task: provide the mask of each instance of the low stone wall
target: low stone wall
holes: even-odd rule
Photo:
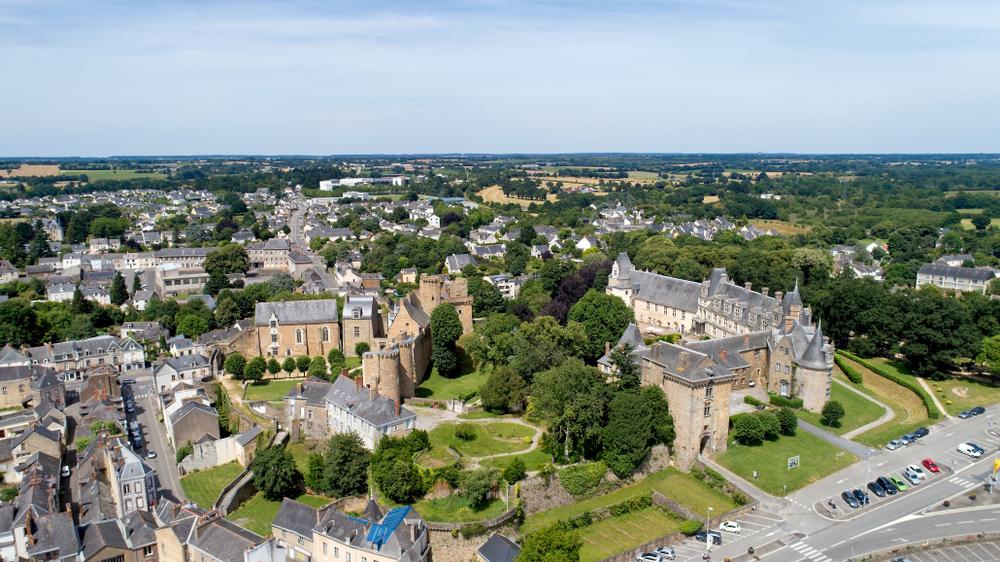
[[[333,507],[337,511],[342,513],[357,512],[362,512],[366,507],[369,500],[367,497],[362,497],[348,496],[335,501]]]
[[[505,525],[514,515],[516,508],[512,507],[499,516],[489,520],[459,523],[449,523],[425,521],[428,528],[433,531],[447,531],[458,530],[465,526],[477,523],[481,524],[488,529],[491,529]]]
[[[700,519],[699,515],[688,508],[682,505],[654,490],[652,493],[652,504],[663,507],[682,516],[686,519]]]
[[[254,476],[252,472],[247,471],[232,489],[231,495],[225,496],[218,503],[217,509],[225,516],[239,508],[241,504],[251,499],[257,492],[257,490],[253,482]]]
[[[466,539],[460,534],[456,537],[447,531],[439,531],[429,530],[429,538],[432,545],[434,562],[467,562],[471,560],[478,560],[476,550],[486,542],[494,530],[509,537],[515,537],[516,533],[512,527],[496,528],[481,535]]]
[[[529,478],[521,482],[521,492],[522,504],[526,516],[571,504],[577,500],[563,487],[555,475],[547,479],[536,477]]]

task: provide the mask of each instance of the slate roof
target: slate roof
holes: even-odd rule
[[[34,372],[35,373],[41,371],[39,367],[32,365],[30,366],[6,366],[0,367],[0,382],[11,382],[21,380],[29,380]]]
[[[104,549],[109,548],[128,550],[129,547],[116,520],[106,520],[88,524],[79,527],[80,539],[85,560],[90,560]]]
[[[988,281],[997,277],[992,269],[985,269],[947,266],[946,265],[924,264],[919,271],[918,275],[926,275],[948,277],[984,281]]]
[[[80,490],[80,506],[79,521],[81,525],[116,517],[116,506],[110,486],[100,478],[95,478]]]
[[[0,365],[8,365],[14,363],[28,362],[28,357],[22,354],[8,344],[0,348]]]
[[[828,369],[827,357],[824,349],[825,345],[822,334],[821,327],[817,326],[816,330],[808,346],[801,357],[797,357],[795,362],[800,366],[821,371]]]
[[[200,354],[194,354],[178,357],[166,357],[154,367],[154,374],[160,372],[165,365],[167,365],[178,371],[185,371],[198,368],[207,367],[210,365],[209,360]]]
[[[264,538],[229,521],[221,518],[217,518],[207,523],[196,525],[189,539],[188,544],[197,549],[207,553],[215,558],[224,562],[235,562],[244,560],[244,551],[263,542]]]
[[[291,324],[338,323],[339,317],[336,299],[326,299],[324,300],[277,302],[261,302],[256,304],[255,311],[255,326],[268,326],[272,313],[276,316],[279,324]]]
[[[494,532],[484,544],[477,549],[477,553],[487,562],[513,562],[520,553],[520,549],[514,541],[501,534]]]
[[[5,535],[11,533],[13,529],[13,519],[15,512],[15,508],[11,504],[6,506],[0,507],[0,535]]]
[[[665,376],[672,376],[693,383],[698,383],[713,379],[725,378],[726,381],[735,376],[724,367],[711,365],[711,360],[708,355],[676,345],[662,342],[658,342],[651,347],[646,358],[654,362],[663,368]]]
[[[170,415],[171,425],[176,424],[186,416],[195,411],[199,411],[213,416],[218,417],[218,413],[216,409],[210,406],[206,406],[200,402],[192,400],[185,403],[176,411]]]
[[[58,442],[60,437],[58,433],[44,428],[38,425],[31,425],[27,430],[13,439],[11,445],[14,450],[19,446],[30,436],[36,434],[51,441]]]
[[[260,434],[262,430],[259,426],[256,426],[240,434],[236,438],[236,442],[242,447],[244,447],[256,438]]]
[[[120,520],[125,530],[126,541],[134,548],[155,544],[156,541],[155,530],[158,526],[152,513],[142,510],[138,510],[128,514]]]
[[[374,401],[370,398],[370,389],[362,387],[360,394],[355,392],[356,386],[353,380],[341,375],[336,378],[325,397],[326,401],[336,405],[350,412],[354,415],[377,427],[399,423],[407,419],[416,418],[416,414],[405,408],[401,408],[398,417],[396,414],[394,401],[380,394],[376,394]]]
[[[80,543],[76,527],[69,512],[63,512],[41,517],[33,521],[34,532],[33,536],[35,540],[34,545],[28,547],[28,554],[35,558],[47,558],[49,554],[56,554],[59,559],[75,559],[80,551]]]
[[[375,309],[375,299],[371,296],[347,295],[345,301],[343,312],[345,320],[350,319],[363,319],[370,320]]]
[[[31,390],[34,391],[41,391],[62,384],[53,370],[46,370],[41,376],[30,384]]]
[[[47,478],[58,477],[60,473],[61,464],[60,459],[39,451],[35,451],[20,464],[15,467],[15,471],[22,472],[34,466],[40,467],[40,476]]]
[[[272,526],[292,532],[309,540],[313,538],[313,528],[319,523],[321,510],[288,498],[284,498],[277,515],[272,522]]]

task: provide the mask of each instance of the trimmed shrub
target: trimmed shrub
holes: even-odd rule
[[[771,395],[769,398],[771,404],[781,407],[785,407],[786,406],[795,409],[801,409],[803,406],[803,399],[790,399],[786,397],[778,395]]]
[[[704,524],[701,520],[686,520],[679,524],[679,531],[687,535],[692,535],[696,533],[701,529]]]
[[[751,396],[748,395],[744,397],[744,403],[749,404],[756,407],[757,406],[763,405],[763,402]]]
[[[616,517],[641,510],[651,506],[652,504],[651,493],[639,496],[635,496],[624,501],[609,506],[609,511],[612,516]]]
[[[902,378],[874,364],[864,360],[847,352],[837,350],[837,353],[854,361],[875,373],[888,379],[914,392],[920,397],[924,404],[930,419],[938,419],[941,415],[929,394],[917,383]]]
[[[856,384],[860,384],[863,382],[861,374],[850,366],[840,355],[835,355],[835,364],[839,367],[852,383]]]

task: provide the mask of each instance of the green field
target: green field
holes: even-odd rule
[[[284,396],[288,394],[293,389],[297,383],[302,382],[301,380],[264,380],[255,382],[250,384],[247,389],[245,400],[250,401],[260,400],[277,401],[283,401]]]
[[[164,179],[166,176],[160,173],[141,173],[135,170],[61,170],[59,175],[88,175],[88,181],[107,180],[126,180],[147,178],[148,179]]]
[[[292,454],[295,460],[297,467],[302,474],[306,473],[308,469],[308,457],[311,452],[307,447],[307,443],[303,442],[294,442],[288,444],[285,448]]]
[[[450,447],[463,456],[481,457],[504,453],[521,451],[528,448],[530,444],[523,442],[524,437],[535,436],[535,429],[518,424],[507,422],[493,422],[491,423],[473,423],[475,430],[475,438],[467,441],[459,438],[454,435],[457,424],[451,423],[440,425],[431,431],[429,436],[431,447],[445,449]]]
[[[715,515],[720,515],[738,507],[730,498],[689,474],[681,472],[674,468],[668,468],[649,476],[636,483],[602,496],[528,516],[520,530],[522,536],[535,529],[603,507],[617,503],[638,495],[649,494],[653,489],[697,513],[706,512],[706,507],[713,507]]]
[[[202,509],[211,510],[224,487],[243,472],[243,467],[234,461],[230,463],[184,476],[179,480],[186,497]]]
[[[468,502],[462,495],[451,495],[447,497],[421,501],[412,505],[425,520],[439,522],[470,522],[491,519],[500,515],[505,511],[506,503],[501,499],[492,499],[485,508],[478,511],[473,511]]]
[[[580,562],[595,562],[678,531],[678,523],[654,506],[640,511],[617,517],[606,519],[585,527],[573,531],[574,534],[580,537],[583,543],[580,553]]]
[[[432,369],[430,374],[416,390],[416,396],[423,398],[430,398],[444,400],[476,391],[487,381],[487,376],[474,369],[466,370],[463,365],[463,374],[454,378],[445,378],[439,374],[436,368]]]
[[[948,414],[953,416],[965,410],[969,410],[978,406],[984,407],[1000,401],[1000,387],[972,379],[955,377],[942,381],[928,381],[938,400],[946,410]],[[954,389],[959,389],[959,393],[955,393]],[[961,397],[960,393],[966,395]]]
[[[795,436],[783,436],[773,441],[766,440],[757,445],[729,445],[728,451],[715,458],[717,462],[739,476],[749,481],[762,490],[776,496],[781,496],[804,487],[846,467],[858,460],[856,456],[824,441],[819,438],[800,429]],[[788,471],[788,459],[794,456],[800,456],[800,466]],[[758,480],[753,479],[753,471],[758,472]]]
[[[495,418],[500,417],[496,414],[493,414],[489,412],[482,411],[465,414],[459,414],[456,416],[460,419],[470,420],[487,419]]]
[[[270,501],[264,498],[263,493],[258,493],[250,500],[245,503],[236,511],[226,516],[226,520],[235,521],[242,519],[249,519],[242,526],[247,529],[264,537],[271,535],[271,523],[276,517],[281,505],[281,501]],[[313,507],[321,507],[330,503],[332,499],[302,494],[291,499]]]
[[[629,179],[635,179],[644,180],[655,181],[659,179],[659,175],[657,172],[643,171],[629,171],[628,174]]]
[[[533,471],[538,470],[540,465],[548,464],[552,462],[551,456],[547,453],[543,452],[540,447],[532,451],[524,454],[495,457],[479,461],[480,466],[502,470],[506,468],[515,458],[520,458],[525,465],[527,471]]]
[[[927,417],[926,408],[920,398],[910,390],[883,377],[874,373],[860,365],[849,360],[849,364],[863,376],[863,385],[858,385],[848,382],[853,387],[877,399],[890,407],[895,413],[894,419],[857,436],[853,440],[871,447],[882,448],[890,441],[921,427],[925,427],[937,422]]]
[[[972,223],[972,219],[961,219],[961,224],[965,229],[970,230],[974,230],[974,227]],[[1000,226],[1000,219],[996,218],[991,218],[991,226]]]
[[[839,384],[833,383],[831,393],[831,400],[840,402],[844,406],[845,416],[831,427],[828,421],[818,413],[801,410],[797,412],[797,416],[804,421],[820,427],[837,435],[841,435],[854,430],[878,419],[886,412],[883,408]]]

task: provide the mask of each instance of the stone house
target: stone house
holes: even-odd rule
[[[104,446],[101,450],[104,456],[104,467],[119,518],[135,511],[150,511],[155,505],[156,500],[155,485],[155,473],[142,457],[123,444],[120,438],[103,440]]]
[[[187,400],[172,412],[169,407],[164,418],[168,438],[176,449],[189,441],[195,443],[214,441],[220,438],[219,417],[216,409],[197,400]]]
[[[62,458],[63,443],[61,434],[44,428],[34,423],[26,430],[12,439],[11,444],[11,449],[16,463],[20,463],[37,451],[58,459]]]
[[[8,408],[21,406],[31,398],[31,391],[30,386],[33,375],[39,375],[47,370],[45,367],[31,365],[33,366],[10,366],[0,367],[0,408]]]
[[[44,401],[48,401],[61,411],[65,404],[65,383],[57,377],[54,371],[48,369],[32,381],[30,385],[31,393],[33,404],[38,405]]]
[[[303,355],[321,355],[325,357],[331,349],[341,349],[341,342],[338,305],[335,299],[325,300],[257,303],[254,317],[257,345],[256,354],[268,357],[297,357]]]
[[[371,501],[361,518],[350,517],[333,509],[327,509],[321,521],[313,528],[313,560],[321,560],[324,556],[331,560],[347,560],[356,561],[367,560],[383,562],[426,562],[431,560],[431,548],[428,529],[421,516],[409,506],[395,508],[385,514]]]
[[[39,365],[53,368],[67,380],[77,380],[82,378],[83,373],[92,367],[105,364],[110,365],[120,373],[128,373],[145,368],[145,349],[132,338],[117,338],[113,336],[97,336],[87,339],[62,342],[29,348],[22,350],[31,360],[32,365]]]
[[[346,357],[356,356],[355,349],[356,344],[360,342],[367,342],[372,350],[378,348],[378,339],[385,338],[385,334],[379,309],[374,297],[368,296],[346,295],[343,313],[343,350]]]
[[[198,380],[214,375],[214,369],[209,359],[200,354],[177,357],[163,357],[153,365],[154,386],[161,393],[167,391],[181,382]]]

